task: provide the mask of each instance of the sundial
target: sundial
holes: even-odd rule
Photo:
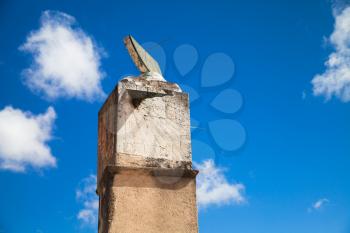
[[[129,35],[124,38],[124,42],[127,49],[133,61],[138,69],[142,74],[151,73],[155,73],[161,75],[162,75],[158,62],[130,35]]]
[[[199,172],[192,168],[191,138],[189,100],[188,94],[182,91],[176,83],[168,82],[163,79],[158,63],[133,37],[127,36],[124,41],[131,57],[137,68],[142,74],[127,76],[120,80],[99,111],[98,116],[98,164],[97,193],[100,199],[99,206],[99,220],[98,232],[133,232],[172,233],[184,232],[189,233],[198,233],[196,194],[196,176]],[[161,208],[165,206],[169,208]]]

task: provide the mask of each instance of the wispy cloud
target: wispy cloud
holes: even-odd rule
[[[313,203],[311,207],[308,208],[308,212],[318,211],[322,209],[324,209],[322,208],[326,205],[325,204],[329,203],[329,200],[326,198],[322,198]]]
[[[245,187],[243,184],[237,183],[229,183],[224,175],[223,170],[215,166],[213,160],[205,160],[202,164],[194,163],[195,166],[200,172],[197,178],[197,202],[200,207],[205,207],[209,205],[217,205],[228,204],[232,203],[239,204],[246,202],[244,195]]]
[[[96,189],[96,176],[94,175],[90,175],[82,180],[77,190],[76,191],[76,197],[78,201],[82,204],[82,208],[77,215],[77,217],[82,223],[84,225],[95,227],[97,226],[98,218],[98,197],[95,191]]]
[[[339,98],[341,101],[348,102],[350,101],[350,6],[341,11],[334,10],[335,21],[334,30],[331,35],[329,39],[330,44],[332,45],[335,51],[330,54],[327,61],[325,63],[326,69],[323,74],[318,74],[314,77],[312,81],[313,89],[313,94],[317,96],[324,96],[328,100],[332,98],[333,96]]]
[[[90,101],[106,96],[101,86],[101,81],[105,75],[100,67],[101,49],[98,48],[94,42],[83,30],[76,26],[76,22],[75,18],[65,13],[53,11],[46,11],[42,13],[41,22],[41,27],[37,30],[31,32],[28,36],[25,43],[20,47],[20,50],[31,53],[33,57],[33,64],[23,72],[24,78],[24,83],[33,91],[42,95],[46,98],[52,100],[60,97],[81,99]]]
[[[9,170],[19,172],[24,172],[29,165],[36,168],[51,167],[56,166],[56,159],[52,154],[50,148],[47,144],[48,141],[52,139],[52,129],[54,121],[56,118],[56,114],[53,108],[49,107],[45,113],[37,115],[8,106],[0,111],[0,169]]]

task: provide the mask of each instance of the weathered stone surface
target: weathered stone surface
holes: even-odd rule
[[[99,232],[114,233],[193,233],[198,232],[196,201],[196,187],[195,178],[196,172],[183,173],[181,174],[175,169],[164,169],[157,172],[152,167],[147,170],[139,169],[116,169],[115,173],[111,172],[106,180],[108,180],[108,185],[103,190],[100,195],[102,206],[100,209],[99,228]]]
[[[99,113],[98,120],[98,177],[97,192],[99,196],[99,233],[198,233],[196,198],[196,182],[195,178],[198,172],[192,169],[190,133],[190,123],[188,95],[182,92],[177,84],[141,77],[135,78],[128,78],[121,80],[104,104]]]
[[[109,165],[152,166],[155,164],[158,166],[173,167],[186,165],[191,166],[190,123],[188,99],[188,94],[181,92],[181,89],[175,84],[161,81],[144,79],[142,78],[132,78],[121,80],[116,88],[109,97],[102,108],[99,113],[99,140],[98,144],[99,152],[98,179],[100,179],[105,166]],[[138,163],[132,162],[128,164],[128,160],[123,159],[123,154],[131,157],[130,161],[138,161]],[[151,162],[157,159],[157,163]]]

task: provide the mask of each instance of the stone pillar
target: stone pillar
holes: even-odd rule
[[[163,81],[148,79],[141,76],[137,78],[128,78],[121,80],[106,101],[99,112],[98,119],[98,175],[97,192],[99,196],[99,220],[98,233],[198,233],[196,197],[196,176],[198,171],[192,169],[189,106],[188,94],[182,92],[176,84]]]

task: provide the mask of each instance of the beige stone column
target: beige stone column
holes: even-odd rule
[[[176,84],[163,81],[148,79],[141,77],[135,78],[127,78],[120,81],[115,89],[110,95],[100,110],[98,118],[98,177],[97,192],[99,196],[99,233],[198,233],[196,197],[196,182],[195,178],[198,172],[192,168],[189,107],[188,94],[182,92]]]

